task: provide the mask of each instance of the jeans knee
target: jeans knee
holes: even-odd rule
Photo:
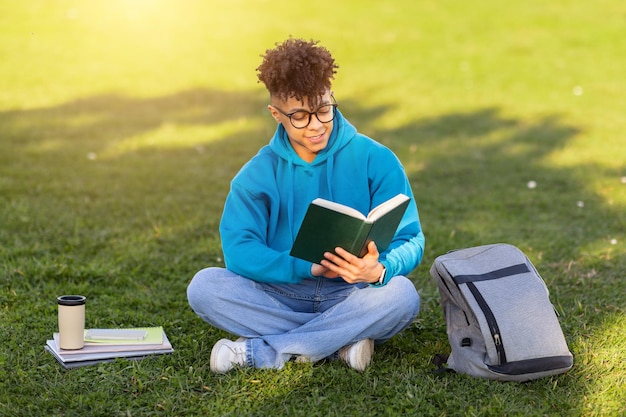
[[[203,306],[206,306],[207,302],[207,296],[211,294],[210,288],[211,276],[216,268],[206,268],[196,273],[188,285],[187,290],[187,295],[188,301],[192,309],[196,312],[201,311]]]
[[[396,289],[394,296],[396,306],[405,311],[408,315],[417,316],[420,308],[420,296],[412,281],[403,276],[397,276],[392,279],[388,285],[392,284]]]

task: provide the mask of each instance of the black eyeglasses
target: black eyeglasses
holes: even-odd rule
[[[303,110],[299,110],[291,113],[287,113],[275,106],[271,106],[285,116],[288,117],[293,127],[297,129],[302,129],[307,127],[310,123],[312,115],[315,115],[318,120],[322,123],[330,123],[335,117],[336,113],[336,109],[338,105],[332,96],[334,103],[321,105],[315,112],[310,112]]]

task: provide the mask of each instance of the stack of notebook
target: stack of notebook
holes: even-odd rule
[[[59,334],[55,333],[52,340],[47,340],[45,349],[51,353],[63,367],[67,369],[99,363],[112,361],[117,358],[138,359],[153,355],[167,354],[174,351],[162,327],[152,327],[148,328],[124,329],[85,329],[85,343],[83,349],[71,350],[59,349]]]

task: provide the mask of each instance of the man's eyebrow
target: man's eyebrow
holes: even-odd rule
[[[319,108],[332,103],[330,99],[326,100],[327,99],[322,99],[319,104],[315,110],[318,110]],[[293,113],[299,111],[306,111],[308,112],[309,110],[302,107],[300,108],[293,108],[289,110],[286,111],[286,113]]]

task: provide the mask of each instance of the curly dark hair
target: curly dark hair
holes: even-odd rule
[[[259,81],[263,82],[271,95],[286,100],[292,97],[303,102],[303,98],[307,98],[309,106],[314,107],[320,103],[322,97],[331,87],[331,82],[338,67],[327,49],[317,45],[319,41],[289,38],[281,44],[276,43],[276,48],[266,50],[262,64],[257,68]]]

